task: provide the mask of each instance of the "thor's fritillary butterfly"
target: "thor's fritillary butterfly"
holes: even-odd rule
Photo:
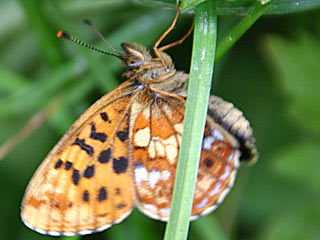
[[[186,96],[186,87],[189,75],[176,70],[169,55],[162,51],[168,47],[157,48],[167,31],[154,46],[156,57],[152,57],[145,47],[137,44],[122,43],[123,54],[117,55],[127,68],[126,76],[128,80],[93,104],[76,122],[52,150],[31,179],[23,200],[21,214],[23,222],[32,229],[42,234],[55,235],[83,235],[104,230],[126,218],[136,206],[151,218],[168,221],[177,163],[182,134]],[[256,161],[257,155],[251,127],[240,111],[231,104],[211,95],[208,110],[198,174],[191,216],[191,221],[216,209],[231,189],[241,160],[252,162]],[[59,32],[58,35],[83,45],[88,46],[64,32]],[[178,15],[179,9],[171,27],[172,30]]]

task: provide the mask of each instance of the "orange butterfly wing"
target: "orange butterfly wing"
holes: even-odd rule
[[[128,81],[103,97],[88,109],[74,124],[50,153],[34,175],[26,191],[22,204],[21,216],[26,225],[40,233],[52,235],[65,235],[86,234],[103,230],[125,218],[135,206],[135,195],[128,149],[129,135],[129,111],[136,92],[133,85]]]
[[[149,106],[144,108],[137,116],[133,130],[132,145],[133,157],[134,177],[137,195],[137,203],[140,210],[150,217],[161,220],[167,221],[169,217],[178,156],[182,135],[185,102],[183,100],[166,96],[158,96]],[[193,206],[191,215],[191,219],[195,219],[199,216],[213,211],[222,201],[232,186],[234,181],[239,162],[239,144],[235,138],[208,116],[204,135],[204,139],[195,191]]]

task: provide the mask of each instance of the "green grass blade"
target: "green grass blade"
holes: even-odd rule
[[[229,33],[229,34],[222,39],[217,48],[215,59],[215,61],[217,61],[235,44],[239,39],[259,18],[261,16],[266,12],[275,0],[273,0],[263,5],[259,4],[261,3],[256,3],[256,7],[233,28]]]
[[[208,102],[210,91],[213,70],[217,32],[217,17],[216,15],[214,1],[208,1],[201,4],[196,7],[196,14],[193,49],[188,94],[188,99],[186,105],[184,128],[178,164],[175,186],[173,196],[171,212],[165,235],[166,240],[186,239],[188,234],[189,222],[194,192],[194,188],[196,179],[204,129]]]

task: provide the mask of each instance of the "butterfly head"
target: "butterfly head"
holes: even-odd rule
[[[158,51],[159,57],[153,57],[145,47],[141,45],[133,43],[122,43],[121,45],[125,53],[121,55],[120,59],[122,60],[124,66],[128,69],[126,73],[128,78],[133,77],[147,85],[156,84],[162,84],[171,80],[177,73],[172,62],[171,57],[162,51]]]
[[[150,63],[152,57],[144,46],[137,44],[125,43],[120,44],[125,52],[121,57],[122,60],[124,65],[131,69],[141,68],[146,64]]]

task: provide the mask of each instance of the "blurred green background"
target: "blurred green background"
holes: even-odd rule
[[[189,239],[320,239],[320,38],[320,20],[319,1],[301,1],[279,0],[269,12],[278,14],[263,16],[216,65],[212,92],[233,103],[242,110],[251,122],[261,158],[255,166],[241,166],[235,186],[225,201],[215,212],[196,221],[191,224]],[[121,76],[123,70],[117,59],[99,54],[55,37],[57,31],[62,29],[97,47],[109,50],[89,27],[81,23],[84,18],[90,18],[114,48],[120,49],[120,42],[138,42],[151,48],[153,43],[170,23],[175,11],[174,1],[77,0],[72,1],[0,0],[0,138],[0,188],[0,239],[51,239],[27,229],[20,220],[20,204],[26,186],[34,171],[54,145],[73,122],[92,103],[124,80]],[[152,220],[135,210],[125,221],[104,232],[81,238],[90,239],[162,239],[165,227],[164,223]],[[219,1],[219,40],[241,19],[238,15],[248,11],[248,0]],[[177,69],[188,72],[192,42],[190,38],[181,45],[169,50]],[[193,16],[191,11],[180,18],[176,28],[164,42],[169,43],[183,36],[190,26]],[[9,145],[11,139],[22,139],[21,143]]]

